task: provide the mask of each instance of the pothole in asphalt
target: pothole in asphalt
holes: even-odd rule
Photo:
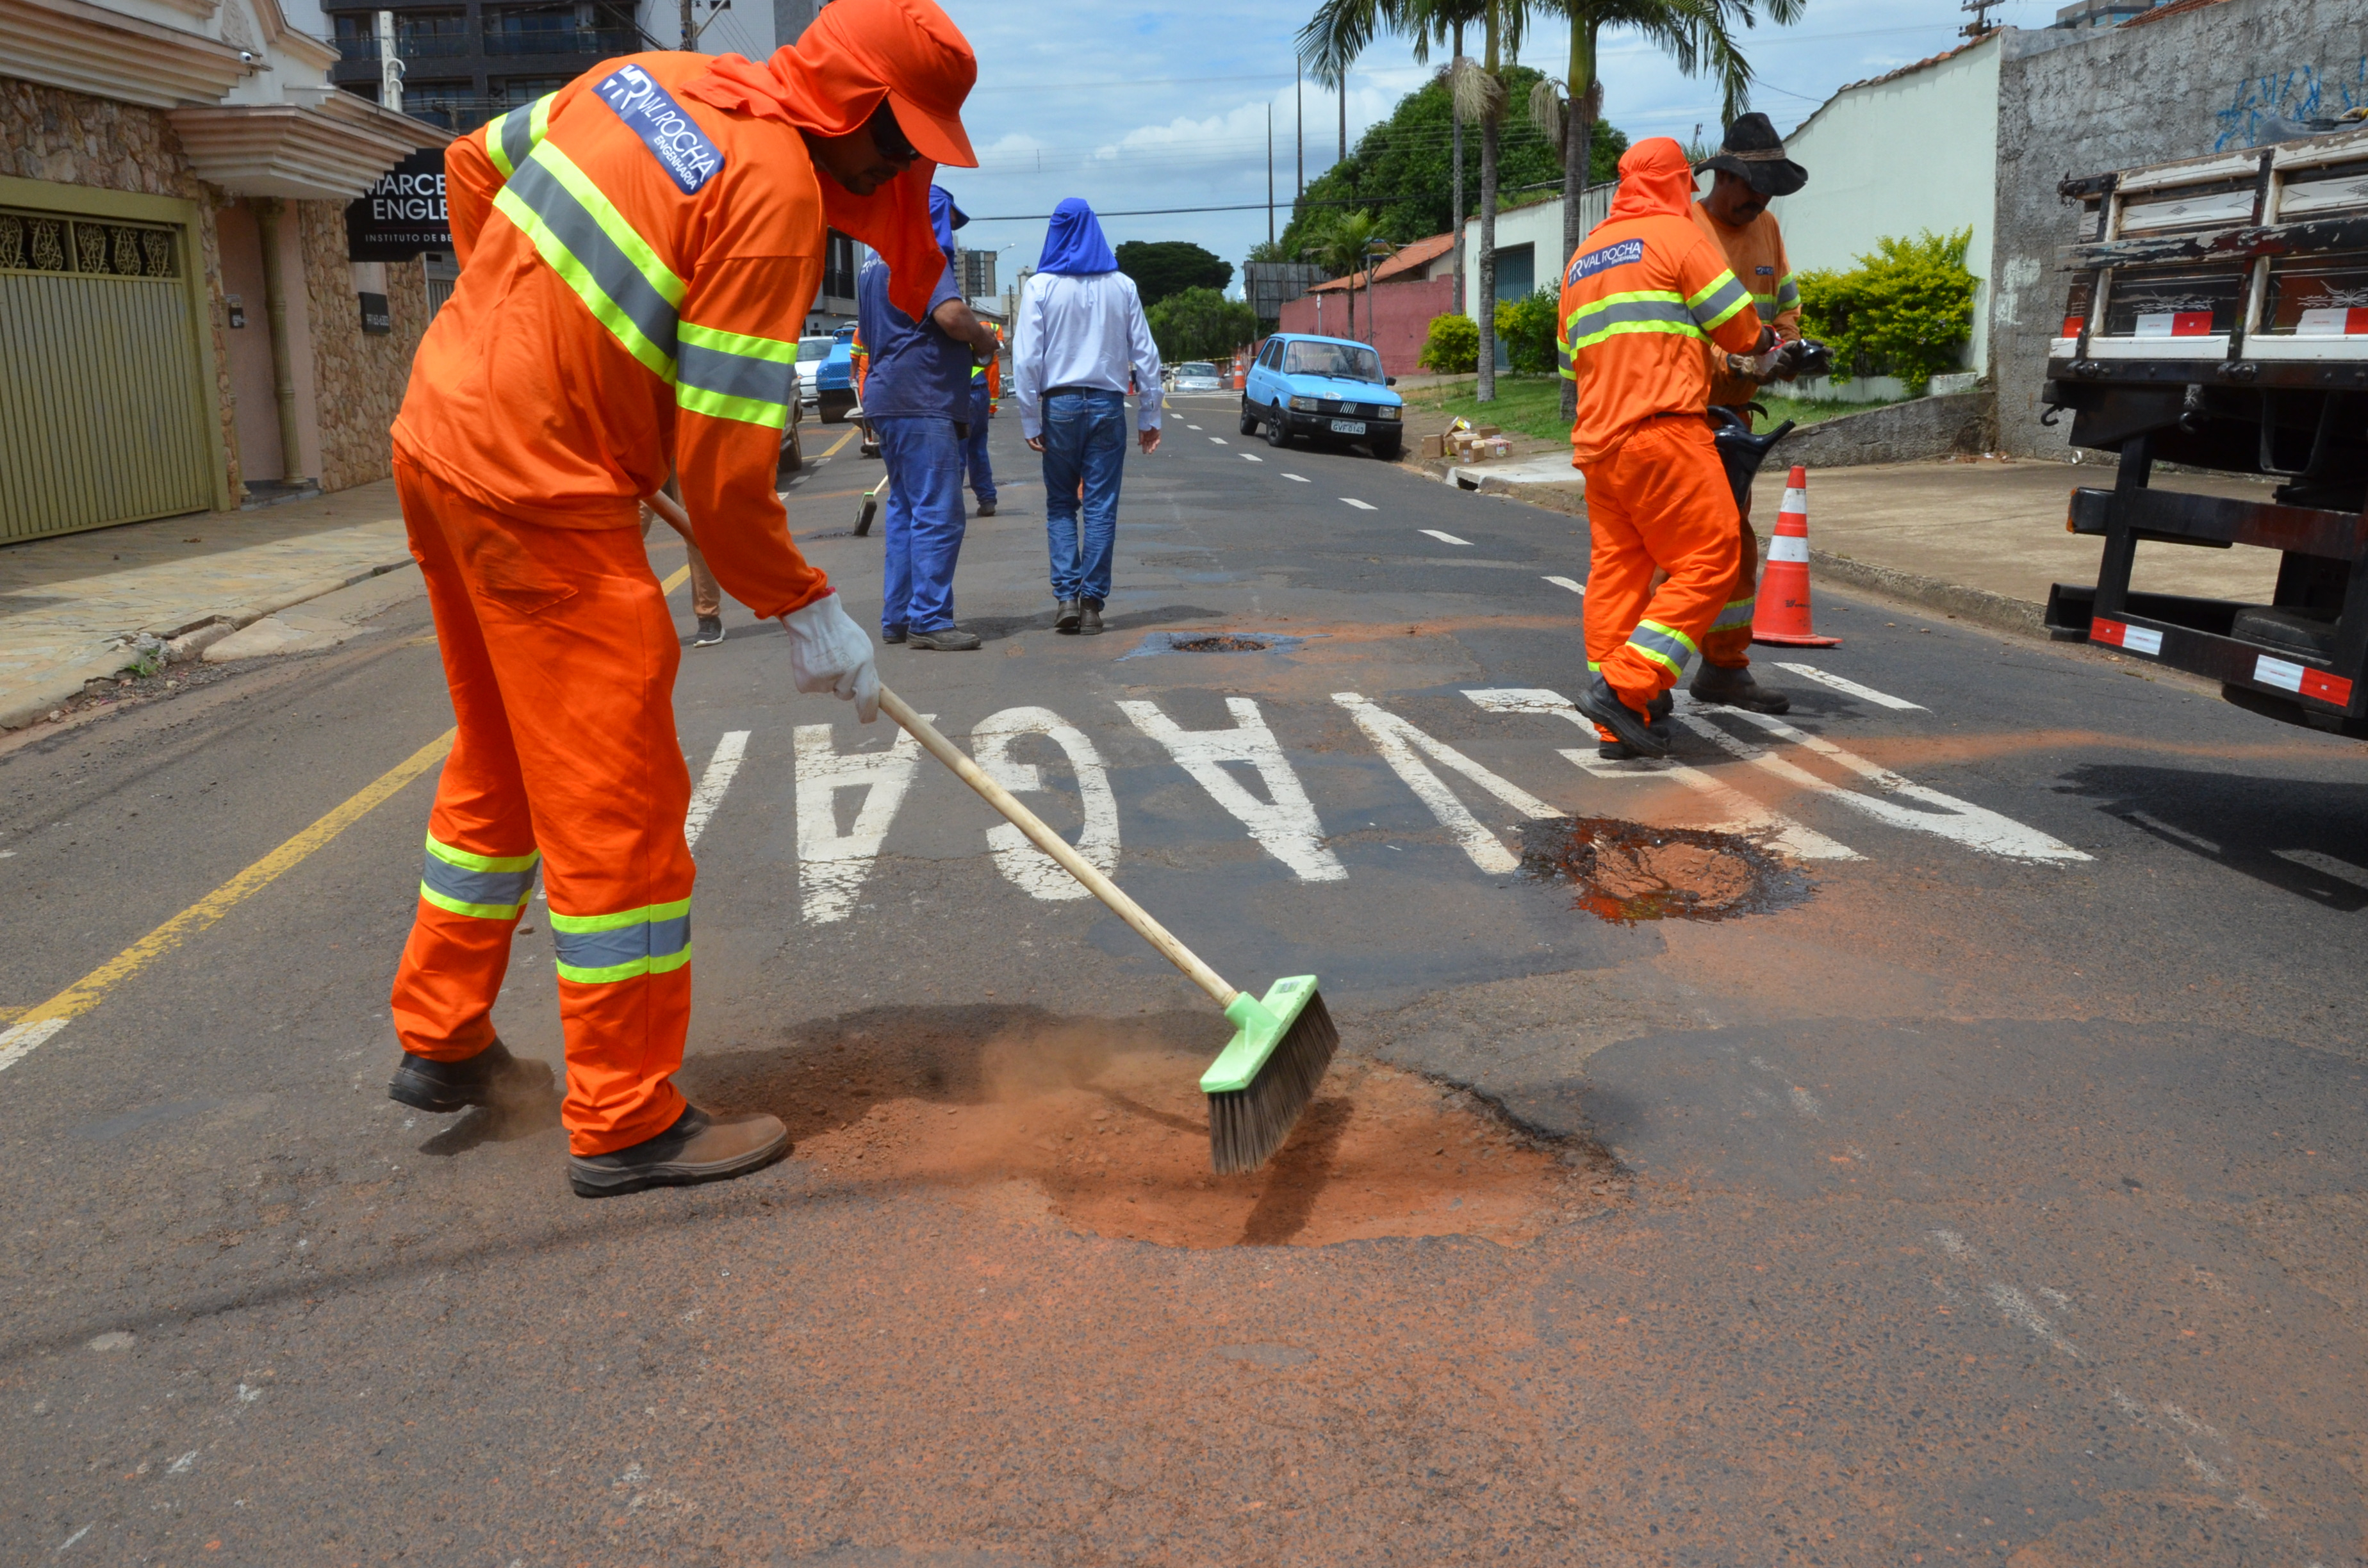
[[[1611,1165],[1600,1153],[1519,1129],[1474,1095],[1380,1062],[1338,1057],[1292,1137],[1262,1171],[1222,1177],[1210,1171],[1207,1105],[1197,1080],[1219,1044],[1179,1043],[1174,1023],[1076,1023],[1038,1016],[1042,1022],[1018,1020],[948,1060],[941,1051],[873,1036],[772,1058],[761,1083],[726,1068],[708,1102],[775,1111],[790,1122],[798,1159],[828,1185],[929,1191],[981,1215],[1170,1246],[1318,1245],[1360,1239],[1466,1235],[1516,1246],[1613,1200]]]
[[[1220,634],[1176,641],[1171,645],[1172,651],[1185,653],[1245,653],[1268,651],[1269,643],[1262,639],[1227,634]]]
[[[1609,818],[1590,817],[1532,823],[1525,829],[1522,868],[1532,876],[1566,882],[1577,891],[1573,906],[1616,924],[1673,918],[1716,920],[1782,907],[1806,898],[1810,884],[1804,876],[1751,837],[1715,830],[1655,826]]]

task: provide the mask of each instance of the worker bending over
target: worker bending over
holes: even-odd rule
[[[969,430],[964,449],[964,469],[978,503],[976,515],[984,518],[996,514],[997,494],[988,447],[990,425],[1000,393],[1000,354],[1003,339],[1000,328],[988,324],[996,347],[983,364],[973,364],[970,387]]]
[[[1804,168],[1786,158],[1782,143],[1767,116],[1755,111],[1729,125],[1720,152],[1694,169],[1714,171],[1713,188],[1691,206],[1691,215],[1751,296],[1759,322],[1773,330],[1779,353],[1772,362],[1704,345],[1711,380],[1709,403],[1731,409],[1748,430],[1752,423],[1751,403],[1768,379],[1793,380],[1801,344],[1799,289],[1789,265],[1777,219],[1767,209],[1770,199],[1800,190],[1807,178]],[[1759,544],[1751,527],[1748,489],[1740,509],[1738,566],[1725,603],[1702,645],[1702,664],[1689,689],[1698,700],[1780,714],[1789,710],[1789,699],[1759,685],[1748,667]]]
[[[1584,472],[1593,551],[1583,619],[1591,678],[1577,702],[1611,743],[1653,757],[1668,753],[1646,711],[1681,677],[1726,599],[1736,568],[1738,514],[1705,417],[1709,388],[1704,342],[1735,353],[1757,352],[1767,336],[1747,290],[1690,217],[1692,173],[1677,142],[1653,137],[1632,147],[1619,162],[1620,184],[1606,222],[1588,235],[1565,269],[1559,310],[1564,371],[1578,381],[1573,463]],[[1656,590],[1651,582],[1656,567],[1668,574]]]
[[[787,630],[790,675],[801,692],[834,691],[871,721],[879,695],[872,647],[823,575],[792,547],[774,481],[802,325],[821,278],[827,224],[887,256],[902,296],[920,311],[943,267],[926,207],[933,164],[973,161],[958,114],[976,74],[971,48],[932,0],[838,0],[768,62],[663,51],[614,59],[447,150],[448,197],[461,277],[422,343],[394,428],[395,476],[412,547],[425,575],[458,724],[428,824],[419,903],[393,989],[393,1022],[405,1054],[389,1089],[397,1101],[433,1112],[497,1103],[547,1085],[547,1070],[509,1056],[489,1015],[508,971],[512,936],[541,875],[556,959],[568,1080],[563,1106],[575,1190],[594,1197],[741,1175],[786,1153],[787,1131],[771,1116],[710,1117],[675,1087],[690,1008],[692,863],[683,835],[689,784],[671,705],[678,640],[636,526],[639,503],[675,472],[700,547],[731,594]]]

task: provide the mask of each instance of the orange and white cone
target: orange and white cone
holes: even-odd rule
[[[1791,469],[1775,528],[1762,568],[1754,613],[1751,640],[1758,643],[1802,647],[1839,645],[1839,639],[1817,635],[1814,630],[1808,561],[1805,467],[1797,465]]]

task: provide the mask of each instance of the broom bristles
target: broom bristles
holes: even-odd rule
[[[1337,1048],[1338,1035],[1319,993],[1310,993],[1298,1015],[1246,1087],[1209,1094],[1212,1166],[1219,1175],[1249,1172],[1261,1167],[1286,1140],[1310,1102]]]

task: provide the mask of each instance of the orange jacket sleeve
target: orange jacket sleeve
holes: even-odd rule
[[[1750,293],[1736,277],[1718,247],[1687,222],[1686,233],[1691,244],[1685,248],[1678,263],[1679,287],[1699,327],[1721,348],[1736,354],[1753,353],[1759,343],[1762,324]]]
[[[446,203],[456,263],[464,267],[504,181],[489,157],[481,133],[456,138],[445,150]]]
[[[796,609],[832,591],[825,574],[806,562],[791,540],[784,508],[775,488],[783,422],[788,418],[799,331],[820,278],[819,242],[813,256],[780,255],[738,257],[700,267],[684,299],[677,354],[676,463],[677,482],[700,549],[721,585],[763,619]]]

